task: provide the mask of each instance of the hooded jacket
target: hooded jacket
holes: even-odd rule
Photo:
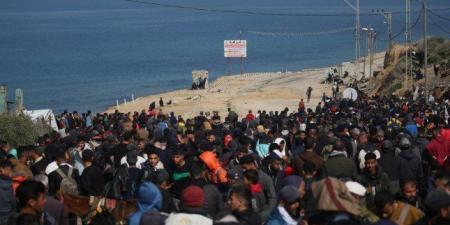
[[[139,225],[141,221],[141,217],[147,212],[154,211],[158,212],[162,205],[162,196],[159,190],[152,182],[146,182],[141,185],[137,194],[138,211],[132,214],[128,219],[128,225]],[[156,213],[155,217],[160,217],[163,215]]]
[[[382,147],[381,152],[381,156],[379,160],[379,165],[383,171],[384,172],[388,175],[390,180],[399,180],[400,174],[400,158],[395,155],[395,151],[393,146],[391,142],[389,141],[384,141]]]
[[[0,175],[0,217],[9,217],[15,210],[16,205],[16,201],[13,190],[12,185],[12,180],[9,178]]]
[[[406,149],[408,150],[404,150],[399,154],[400,162],[400,180],[413,179],[420,183],[421,178],[423,177],[423,173],[421,161],[418,157],[411,149]]]
[[[450,129],[442,129],[437,137],[434,139],[426,146],[427,150],[434,160],[436,160],[439,165],[442,166],[444,165],[450,154]]]

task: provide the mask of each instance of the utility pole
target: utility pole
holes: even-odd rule
[[[366,54],[364,57],[364,77],[366,77],[366,61],[369,60],[369,73],[367,77],[371,77],[371,67],[373,50],[374,42],[374,29],[373,29],[370,24],[368,27],[364,27],[360,30],[366,31]]]
[[[406,11],[405,9],[406,15],[406,21],[405,28],[406,26],[405,33],[405,38],[406,44],[405,42],[406,47],[405,62],[405,88],[408,89],[408,83],[409,77],[407,76],[411,76],[411,83],[413,83],[412,76],[412,56],[410,59],[412,46],[411,43],[412,40],[411,35],[412,31],[411,28],[411,0],[406,0]]]
[[[393,44],[392,31],[392,12],[386,12],[388,13],[383,13],[383,15],[387,21],[388,29],[389,46],[389,48],[392,48]]]
[[[357,80],[360,74],[359,69],[360,47],[360,9],[359,0],[356,0],[356,6],[352,5],[348,0],[343,0],[345,3],[355,11],[355,81]]]
[[[359,0],[356,0],[356,40],[355,44],[356,56],[356,70],[355,68],[356,73],[356,77],[358,77],[360,72],[359,71],[359,67],[360,49],[360,9]]]
[[[243,72],[243,60],[244,60],[242,56],[240,58],[240,73],[242,76]],[[242,40],[242,30],[240,30],[239,33],[239,40]]]
[[[428,28],[427,9],[426,0],[423,0],[422,2],[423,10],[424,22],[423,20],[424,26],[424,34],[423,32],[424,38],[423,37],[424,44],[423,42],[424,48],[424,70],[425,86],[426,104],[430,103],[429,102],[429,96],[428,91],[429,93],[428,82],[427,68],[428,66],[428,55],[427,36]]]
[[[375,36],[376,34],[373,28],[372,29],[370,25],[369,24],[370,40],[370,46],[369,63],[369,77],[372,77],[373,75],[372,69],[373,59],[373,55],[375,51]]]

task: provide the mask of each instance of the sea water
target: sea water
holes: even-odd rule
[[[248,45],[248,56],[244,62],[244,72],[289,71],[330,66],[354,59],[354,31],[347,29],[355,26],[355,16],[325,16],[331,14],[352,14],[353,10],[341,0],[233,0],[221,1],[194,0],[190,1],[172,0],[149,0],[159,3],[217,9],[223,9],[284,14],[290,13],[319,14],[323,16],[296,16],[252,15],[169,8],[127,1],[113,0],[88,1],[48,0],[33,1],[21,0],[10,1],[2,0],[0,4],[0,83],[7,84],[11,95],[14,88],[24,89],[24,104],[27,109],[40,109],[49,108],[57,112],[70,110],[101,112],[118,101],[131,101],[131,95],[137,97],[190,87],[192,81],[191,70],[204,69],[209,70],[210,80],[227,74],[229,69],[235,74],[240,73],[240,59],[234,59],[228,64],[223,52],[223,40],[246,38]],[[404,1],[381,0],[361,1],[362,13],[380,9],[398,11],[404,10]],[[378,40],[387,39],[387,28],[384,17],[380,16],[361,16],[361,27],[370,25],[376,30]],[[404,14],[393,14],[393,34],[399,33],[404,26]],[[443,0],[430,1],[430,8],[450,8],[450,2]],[[421,38],[423,24],[419,22],[413,29],[413,39]],[[431,35],[448,36],[445,32],[429,23]],[[412,23],[417,19],[420,2],[413,2]],[[434,18],[441,26],[450,30],[450,21]],[[377,52],[384,50],[388,43],[384,41],[376,41]],[[361,54],[365,53],[365,35],[362,31]],[[450,18],[450,10],[437,12],[442,16]],[[405,36],[400,33],[395,40],[401,43]],[[341,32],[326,32],[340,30]]]

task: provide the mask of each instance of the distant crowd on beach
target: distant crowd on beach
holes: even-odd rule
[[[161,97],[158,108],[154,102],[140,112],[91,113],[65,112],[58,116],[59,132],[52,132],[39,138],[33,146],[13,146],[6,140],[0,140],[0,224],[34,225],[77,224],[108,225],[118,224],[141,225],[264,225],[329,225],[333,224],[378,225],[450,225],[450,134],[449,99],[437,98],[427,104],[423,95],[413,100],[413,96],[361,97],[354,101],[325,95],[315,108],[306,108],[303,99],[295,110],[286,108],[279,111],[251,110],[242,118],[230,108],[225,116],[215,112],[201,112],[191,119],[163,111],[164,102]]]

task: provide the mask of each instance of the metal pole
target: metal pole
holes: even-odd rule
[[[355,45],[356,51],[356,77],[360,76],[359,75],[359,67],[360,49],[360,7],[359,0],[356,0],[356,41]]]
[[[369,25],[370,39],[370,45],[369,62],[369,78],[372,77],[372,66],[373,60],[374,44],[374,39],[375,33],[372,27],[370,26],[372,25]]]
[[[392,48],[393,44],[392,31],[392,13],[390,12],[388,12],[387,15],[388,30],[389,40],[389,48]]]
[[[370,32],[366,31],[366,38],[365,42],[366,54],[364,55],[363,64],[363,76],[365,79],[366,75],[366,61],[368,57],[369,51],[369,44],[368,46],[369,42],[369,33]]]
[[[240,73],[242,76],[243,72],[243,57],[240,57]],[[242,40],[242,30],[240,30],[239,35],[239,39]]]
[[[424,25],[424,69],[425,87],[426,103],[428,104],[429,102],[428,85],[427,66],[428,68],[428,55],[427,36],[428,28],[427,9],[426,0],[423,0],[423,7]]]
[[[232,71],[231,66],[231,61],[230,57],[227,57],[227,63],[228,71],[228,75],[231,75]]]
[[[7,86],[5,85],[1,85],[0,88],[0,114],[5,113],[5,115],[8,111],[7,110],[8,107],[7,104]]]

